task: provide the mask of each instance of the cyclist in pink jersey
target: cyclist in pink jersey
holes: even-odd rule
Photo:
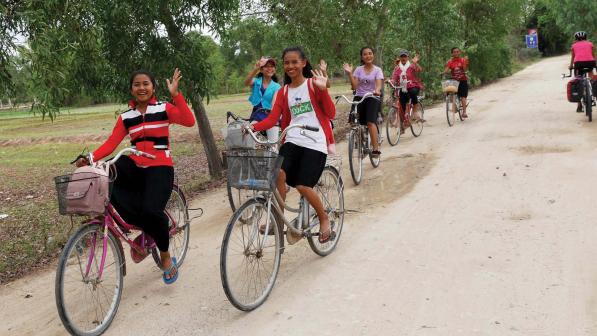
[[[594,68],[596,68],[595,51],[593,43],[587,40],[587,33],[583,31],[578,31],[574,36],[576,41],[571,48],[571,57],[569,69],[575,69],[575,76],[582,76],[588,72],[592,73]],[[583,112],[582,103],[578,101],[577,112]]]

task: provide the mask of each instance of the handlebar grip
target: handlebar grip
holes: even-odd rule
[[[304,128],[306,130],[312,131],[313,132],[317,132],[319,131],[319,127],[305,125]]]

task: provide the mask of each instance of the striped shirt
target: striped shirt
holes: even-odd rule
[[[131,145],[137,149],[156,156],[156,160],[134,155],[130,156],[139,167],[160,166],[172,166],[173,162],[170,154],[169,139],[169,124],[178,124],[189,127],[194,126],[195,120],[183,96],[179,93],[173,100],[173,104],[166,102],[159,102],[154,98],[150,101],[144,114],[137,110],[135,102],[130,103],[130,109],[120,114],[111,135],[92,155],[94,162],[111,154],[126,136],[130,137]]]

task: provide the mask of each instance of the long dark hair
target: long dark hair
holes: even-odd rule
[[[363,61],[362,57],[363,53],[364,50],[369,49],[371,50],[374,55],[375,58],[375,50],[371,47],[367,46],[360,48],[360,64],[362,65],[366,64]]]
[[[149,77],[151,82],[152,82],[154,88],[154,92],[158,91],[157,90],[157,84],[154,75],[148,71],[144,70],[137,70],[132,73],[129,80],[129,89],[132,89],[133,82],[136,76],[141,75],[145,75]]]
[[[306,64],[302,71],[303,75],[305,78],[309,78],[313,77],[312,72],[313,69],[304,52],[302,48],[297,46],[293,47],[290,47],[283,50],[282,56],[282,60],[284,60],[285,55],[290,52],[295,52],[299,53],[299,55],[300,59],[305,60],[306,60]],[[289,76],[285,73],[284,74],[284,84],[290,84],[291,80]]]

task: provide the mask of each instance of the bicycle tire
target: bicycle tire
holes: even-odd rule
[[[371,138],[370,136],[367,138],[368,142],[368,148],[370,149],[369,158],[371,163],[374,168],[377,168],[380,164],[381,160],[381,156],[374,157],[371,152],[373,151],[372,142],[371,143]],[[379,126],[376,122],[375,126],[376,125],[378,136],[378,146],[381,146],[381,137],[379,129]]]
[[[445,96],[446,108],[446,112],[447,122],[450,127],[452,127],[455,123],[455,113],[451,111],[457,106],[452,107],[451,105],[456,103],[451,101],[453,97],[454,96],[449,94]]]
[[[459,119],[461,122],[465,120],[463,116],[463,108],[461,98],[457,97],[457,100],[458,102],[456,106],[457,106],[457,110]]]
[[[348,149],[349,153],[349,163],[351,175],[355,185],[359,185],[362,179],[362,167],[363,155],[360,126],[357,128],[351,130],[349,134],[349,144]]]
[[[229,204],[232,211],[233,212],[237,210],[247,200],[255,196],[255,194],[252,190],[239,189],[231,187],[227,180],[227,192]]]
[[[592,94],[590,84],[589,86],[585,80],[585,86],[584,84],[585,90],[585,94],[584,96],[586,112],[588,119],[589,122],[592,122]]]
[[[395,107],[391,107],[388,112],[388,116],[385,122],[386,134],[388,139],[388,143],[392,146],[396,146],[399,143],[401,134],[400,129],[400,124],[399,119],[398,112]],[[398,121],[395,126],[396,118]]]
[[[181,189],[175,184],[165,209],[167,216],[171,219],[169,224],[171,227],[173,223],[177,228],[170,227],[170,245],[169,250],[171,257],[176,257],[178,268],[182,265],[185,259],[188,249],[190,234],[190,221],[186,199]],[[157,247],[154,247],[151,251],[153,259],[157,266],[161,269],[162,265]]]
[[[413,123],[411,122],[410,128],[412,133],[414,137],[418,137],[420,136],[422,132],[424,127],[424,123],[419,121],[420,122]],[[422,118],[424,119],[424,111],[423,104],[420,102],[418,103],[419,107],[419,112]]]
[[[318,236],[308,236],[307,240],[313,252],[322,257],[326,256],[333,252],[337,245],[342,232],[344,216],[344,196],[343,191],[344,189],[342,179],[336,168],[330,166],[326,166],[315,188],[315,190],[319,195],[330,218],[330,222],[335,233],[335,238],[323,244],[319,243]],[[330,190],[330,192],[337,192],[337,198],[334,198],[331,194],[326,194],[324,189],[327,184],[327,181],[332,182],[335,190]],[[311,231],[319,230],[319,224],[311,229]]]
[[[124,257],[119,240],[108,230],[106,241],[108,245],[106,250],[111,252],[114,257],[114,262],[104,266],[102,279],[94,279],[89,274],[97,275],[102,256],[103,245],[97,242],[104,242],[103,237],[104,226],[100,224],[89,224],[79,228],[69,239],[62,252],[59,259],[55,282],[55,296],[58,313],[63,325],[70,334],[81,336],[97,336],[105,332],[112,322],[117,312],[122,295],[124,271]],[[113,268],[114,272],[114,292],[109,291],[102,296],[99,292],[108,278],[107,270]],[[82,304],[88,306],[96,302],[102,308],[100,303],[103,297],[107,302],[108,309],[103,316],[99,316],[97,307],[89,309],[81,309]],[[77,284],[82,283],[84,289],[80,292],[70,288],[65,288],[67,278],[74,278],[68,284]],[[80,314],[88,311],[96,314],[87,321],[82,321]],[[93,249],[93,254],[84,255],[85,248]],[[90,233],[96,237],[86,241],[82,240]],[[72,310],[68,308],[73,300],[78,302]],[[70,262],[72,251],[79,255],[72,255],[77,259]],[[88,330],[81,324],[88,324],[92,327]],[[89,299],[90,295],[97,295],[97,299]],[[74,270],[70,276],[70,264]],[[79,261],[78,267],[71,265]],[[96,253],[100,244],[100,253]],[[93,261],[88,268],[89,260]],[[89,271],[83,271],[87,267]],[[77,273],[81,278],[77,279]]]
[[[263,213],[267,217],[267,204],[264,198],[248,199],[233,215],[228,223],[223,237],[220,254],[220,273],[223,288],[226,296],[233,306],[242,311],[251,311],[257,308],[266,301],[274,286],[279,269],[282,250],[283,233],[274,213],[270,212],[270,225],[273,229],[273,235],[264,235],[259,232],[259,226],[266,223],[259,223]],[[273,261],[270,274],[266,274],[266,284],[259,290],[257,286],[264,283],[260,277],[258,285],[256,281],[251,285],[237,285],[235,280],[242,278],[254,271],[260,273],[262,268],[265,270],[265,266],[261,267],[252,264],[265,257],[265,253],[254,246],[259,244],[259,240],[256,244],[254,238],[267,237],[275,240],[272,247]],[[240,242],[243,246],[238,255],[242,260],[239,267],[245,265],[247,269],[251,265],[251,270],[241,271],[237,273],[233,272],[234,266],[231,259],[234,255],[231,244]],[[249,289],[254,289],[256,293],[252,298],[242,299],[241,292],[246,288],[248,298]],[[240,229],[242,233],[242,239],[233,240],[234,229]],[[245,238],[245,227],[247,232]]]

